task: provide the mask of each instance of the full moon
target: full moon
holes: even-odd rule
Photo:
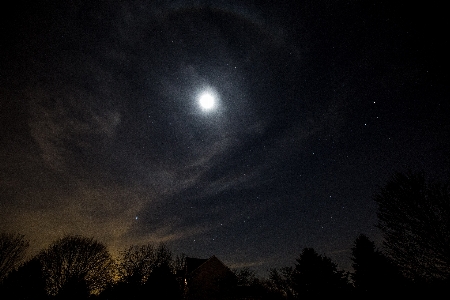
[[[202,93],[199,98],[199,103],[202,109],[205,110],[210,110],[214,108],[215,104],[215,96],[208,92],[204,92],[206,93]]]

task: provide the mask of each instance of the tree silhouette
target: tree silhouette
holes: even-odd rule
[[[40,300],[47,299],[45,280],[42,273],[42,266],[40,262],[36,257],[21,265],[17,270],[12,271],[5,279],[0,289],[0,299],[32,300]]]
[[[15,269],[20,263],[24,257],[27,249],[29,245],[29,242],[25,240],[23,235],[15,234],[1,233],[0,236],[0,282],[6,277],[8,273]]]
[[[319,299],[332,296],[335,297],[349,296],[351,287],[348,281],[348,275],[342,271],[337,270],[336,264],[332,262],[330,258],[320,255],[312,248],[304,248],[294,267],[286,267],[279,270],[273,269],[270,272],[270,284],[269,288],[278,300],[280,294],[285,299]]]
[[[285,295],[284,295],[276,288],[274,288],[274,284],[270,278],[260,278],[257,287],[258,285],[259,292],[256,293],[256,297],[246,297],[250,299],[272,300],[282,300],[286,299]],[[276,269],[272,269],[271,271],[275,270]]]
[[[185,278],[187,265],[186,260],[186,256],[183,252],[182,254],[176,255],[174,262],[174,270],[177,280],[180,291],[184,291],[185,285]]]
[[[38,259],[42,265],[43,272],[46,283],[48,294],[67,298],[71,295],[79,299],[86,295],[98,293],[108,286],[112,280],[112,276],[114,269],[114,263],[110,255],[107,250],[106,246],[96,241],[92,238],[87,238],[79,236],[67,236],[58,240],[38,255]]]
[[[242,267],[244,268],[236,269],[232,270],[235,275],[235,284],[237,285],[235,289],[235,298],[240,299],[272,299],[270,300],[282,299],[281,294],[278,290],[274,288],[270,281],[258,277],[254,271],[248,267]],[[271,272],[277,272],[274,268]]]
[[[156,250],[156,259],[153,265],[153,267],[144,286],[144,294],[152,296],[152,299],[161,299],[176,300],[182,298],[182,294],[175,272],[172,252],[167,248],[165,244],[161,243]]]
[[[152,244],[140,245],[133,245],[122,251],[119,266],[119,272],[120,280],[117,284],[106,291],[102,296],[108,299],[149,299],[180,299],[182,295],[179,281],[176,274],[174,265],[183,266],[183,258],[179,257],[174,264],[171,251],[162,242],[156,249]]]
[[[360,234],[356,239],[352,248],[352,266],[354,271],[351,275],[356,291],[359,296],[372,296],[376,295],[380,296],[388,290],[391,296],[392,292],[399,290],[402,286],[402,281],[397,269],[383,253],[376,249],[374,242],[369,239],[366,235]]]
[[[332,262],[330,258],[320,255],[312,248],[304,248],[300,257],[296,260],[297,262],[294,269],[292,283],[297,296],[299,299],[312,298],[316,299],[333,295],[334,297],[343,295],[348,292],[349,286],[347,277],[342,271],[338,271],[336,264]]]
[[[121,258],[119,266],[119,273],[122,281],[127,283],[139,285],[141,284],[145,284],[156,263],[156,252],[152,244],[150,244],[140,246],[134,245],[131,246],[121,253]]]
[[[152,244],[140,245],[142,246],[134,245],[131,246],[121,253],[121,257],[119,265],[119,272],[122,281],[130,283],[145,284],[153,270],[155,268],[162,265],[166,265],[172,268],[173,260],[171,251],[167,248],[165,244],[161,243],[156,249]]]
[[[450,190],[448,185],[431,184],[426,181],[423,173],[415,174],[411,173],[405,174],[397,173],[380,191],[374,198],[378,205],[378,226],[384,234],[384,245],[388,254],[401,269],[408,278],[427,281],[440,280],[450,280]]]
[[[270,269],[269,279],[270,285],[269,287],[272,292],[272,294],[279,295],[283,298],[288,299],[294,299],[296,296],[296,291],[294,290],[293,279],[293,272],[294,272],[292,267],[284,267],[279,270],[275,269]]]
[[[257,284],[258,279],[257,281],[256,275],[254,271],[247,267],[242,268],[237,270],[233,270],[234,274],[236,275],[237,283],[240,286],[250,286],[256,284]]]
[[[90,290],[87,281],[77,276],[71,276],[67,281],[62,287],[59,291],[56,297],[57,299],[68,300],[72,300],[87,299],[90,295]]]
[[[145,295],[150,296],[151,299],[160,299],[175,300],[182,299],[182,293],[179,284],[171,266],[167,263],[156,265],[152,271],[145,285],[143,290]]]

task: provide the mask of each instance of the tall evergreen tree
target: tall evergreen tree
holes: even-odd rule
[[[299,299],[316,299],[331,296],[343,296],[347,294],[350,288],[347,276],[343,271],[337,270],[337,265],[331,261],[331,259],[325,256],[320,255],[312,248],[304,248],[301,255],[297,260],[293,274],[293,281],[294,289]]]
[[[352,248],[352,256],[351,258],[353,262],[352,266],[354,271],[351,275],[358,296],[381,295],[392,294],[392,292],[401,290],[403,283],[397,269],[391,261],[380,251],[376,247],[374,242],[369,239],[366,235],[360,234],[356,239],[353,247]]]

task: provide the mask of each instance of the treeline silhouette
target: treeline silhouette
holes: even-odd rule
[[[384,237],[382,252],[364,233],[357,236],[351,249],[352,272],[343,272],[328,256],[317,253],[313,248],[304,248],[296,259],[294,265],[270,270],[268,278],[258,278],[250,268],[235,270],[232,282],[226,282],[227,291],[214,296],[214,299],[317,299],[332,297],[355,299],[366,297],[436,297],[450,292],[450,190],[448,184],[428,182],[422,173],[397,174],[373,197],[378,205],[378,225]],[[115,262],[105,245],[92,238],[80,236],[66,236],[53,242],[50,246],[27,261],[23,262],[29,243],[23,235],[2,233],[0,237],[0,299],[190,299],[186,291],[186,258],[183,254],[175,256],[164,244],[133,245],[122,251]]]

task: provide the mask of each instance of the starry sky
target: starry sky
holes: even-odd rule
[[[0,76],[0,227],[4,231],[24,234],[30,241],[32,255],[66,233],[90,236],[104,242],[114,254],[132,244],[164,242],[175,252],[203,259],[215,255],[232,268],[248,266],[263,275],[270,268],[292,265],[305,246],[331,258],[341,268],[350,270],[350,249],[358,233],[364,233],[380,245],[374,194],[397,171],[424,171],[430,178],[449,180],[450,119],[447,30],[450,26],[442,6],[431,4],[395,4],[378,1],[137,1],[49,1],[17,1],[1,11]],[[215,106],[210,111],[199,107],[199,98],[205,91],[214,96]]]

